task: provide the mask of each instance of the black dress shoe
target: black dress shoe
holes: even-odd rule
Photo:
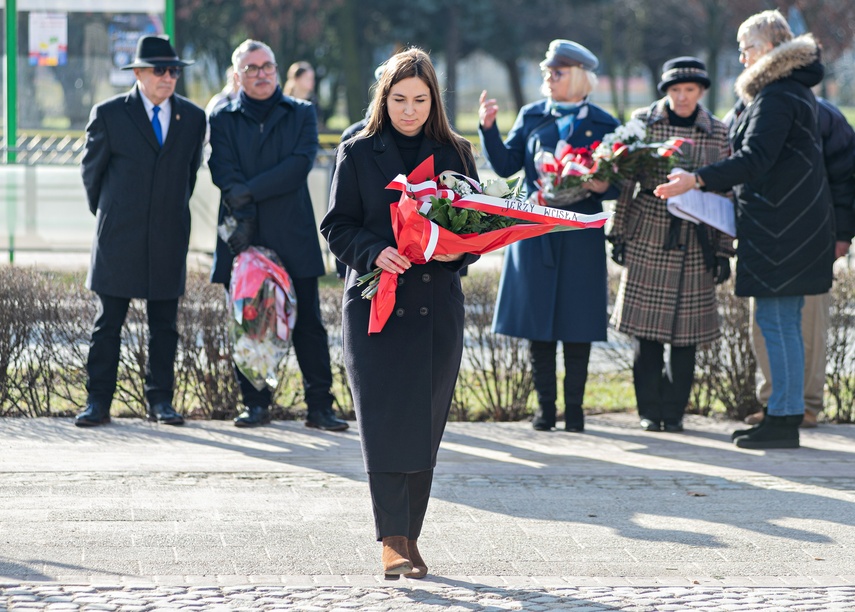
[[[323,409],[309,410],[305,423],[306,427],[322,429],[328,431],[340,431],[348,429],[349,425],[346,421],[339,419],[335,416],[331,407]]]
[[[176,412],[169,402],[161,402],[149,406],[148,413],[148,421],[171,425],[184,425],[184,420],[183,416]]]
[[[87,405],[85,410],[77,415],[74,422],[75,426],[82,427],[92,427],[108,423],[110,423],[110,419],[109,406],[91,401]]]
[[[565,425],[564,430],[570,432],[584,432],[584,412],[581,405],[571,405],[566,408],[564,417]]]
[[[532,421],[532,426],[534,430],[541,431],[550,431],[554,428],[554,423],[551,423],[545,419],[536,417]]]
[[[656,432],[661,431],[661,426],[659,422],[646,418],[642,418],[640,421],[640,427],[646,431],[651,431]]]
[[[270,423],[271,419],[268,408],[261,406],[246,407],[234,420],[234,425],[241,428],[258,426]]]
[[[674,423],[667,423],[667,422],[663,424],[663,431],[670,433],[679,433],[684,431],[684,426],[682,420]]]

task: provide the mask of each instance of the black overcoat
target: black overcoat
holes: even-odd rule
[[[281,100],[261,124],[242,109],[240,98],[216,112],[210,119],[211,156],[209,162],[213,183],[224,192],[238,184],[247,185],[257,208],[258,232],[252,244],[272,249],[280,258],[287,272],[294,278],[322,277],[325,271],[307,179],[318,151],[317,114],[309,103],[283,95]],[[229,285],[233,256],[225,242],[218,237],[211,281]],[[222,201],[217,218],[220,224],[228,211]]]
[[[742,73],[736,83],[737,95],[748,104],[731,127],[730,137],[734,153],[727,159],[697,170],[708,189],[726,192],[732,185],[736,199],[737,265],[735,293],[740,296],[767,297],[801,296],[825,293],[831,288],[835,244],[833,210],[823,157],[823,145],[818,126],[817,100],[810,89],[822,80],[823,71],[817,46],[809,34],[775,47]]]
[[[86,286],[97,293],[117,297],[156,300],[176,299],[184,293],[191,220],[189,202],[202,156],[206,124],[204,111],[185,98],[174,94],[171,99],[171,117],[166,139],[162,147],[158,143],[136,85],[130,92],[113,97],[93,107],[86,130],[86,141],[81,171],[90,211],[96,216],[96,228]]]
[[[381,332],[368,336],[370,302],[361,297],[362,288],[356,285],[357,277],[373,269],[376,258],[384,248],[396,245],[391,225],[390,204],[398,200],[401,192],[385,189],[391,180],[406,170],[390,130],[377,135],[353,139],[339,146],[329,209],[320,226],[334,255],[349,266],[343,298],[343,338],[344,356],[354,400],[367,472],[417,472],[433,468],[449,410],[462,356],[464,315],[464,301],[458,269],[478,259],[468,254],[462,260],[446,264],[434,261],[414,266],[399,277],[394,312]],[[419,163],[433,154],[437,173],[450,169],[477,178],[475,169],[466,167],[453,147],[424,139],[418,158]]]

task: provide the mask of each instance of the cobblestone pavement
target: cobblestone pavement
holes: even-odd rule
[[[123,418],[96,430],[79,430],[67,419],[0,419],[0,610],[206,610],[210,609],[381,610],[855,610],[855,427],[824,425],[804,433],[800,450],[769,452],[738,450],[728,440],[733,424],[690,416],[683,436],[640,432],[632,415],[592,415],[585,434],[535,432],[525,423],[450,423],[443,443],[421,547],[431,573],[425,580],[384,581],[379,574],[379,547],[373,537],[371,512],[356,432],[319,432],[292,421],[246,432],[221,422],[191,422],[179,429]]]
[[[141,612],[159,610],[247,610],[353,611],[392,612],[402,610],[417,610],[421,612],[497,612],[509,610],[542,611],[595,612],[615,611],[652,612],[692,610],[719,611],[814,611],[823,612],[855,610],[855,587],[818,588],[680,587],[580,587],[490,586],[471,584],[448,585],[443,588],[400,587],[313,587],[251,586],[229,587],[207,586],[188,587],[172,586],[103,587],[47,585],[0,588],[0,610],[87,610]]]

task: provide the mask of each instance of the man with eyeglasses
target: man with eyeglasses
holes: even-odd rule
[[[230,214],[238,223],[226,241],[218,237],[211,280],[229,287],[234,256],[253,245],[269,248],[277,254],[293,282],[297,300],[297,316],[292,338],[296,357],[301,370],[307,408],[306,426],[333,431],[348,429],[348,423],[336,417],[333,411],[332,377],[327,333],[321,319],[317,279],[326,273],[307,181],[319,146],[316,113],[310,103],[284,95],[279,85],[274,54],[268,45],[251,39],[239,44],[231,57],[240,87],[237,99],[214,113],[210,119],[211,156],[209,162],[213,182],[222,191],[218,225]],[[269,422],[272,393],[269,388],[258,389],[235,367],[245,407],[235,420],[236,427],[255,427]]]
[[[148,36],[139,39],[134,62],[122,68],[133,70],[137,81],[131,90],[96,105],[90,115],[81,170],[89,207],[97,219],[87,286],[99,296],[99,311],[93,327],[87,363],[87,406],[74,423],[82,428],[109,423],[120,353],[121,331],[132,298],[146,299],[149,335],[145,382],[148,420],[164,424],[181,425],[185,419],[172,407],[175,357],[178,338],[176,323],[179,297],[184,293],[190,229],[189,200],[195,186],[197,171],[201,162],[206,125],[204,111],[185,98],[173,93],[182,68],[193,62],[181,60],[166,37]]]

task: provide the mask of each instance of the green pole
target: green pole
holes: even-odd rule
[[[165,0],[164,21],[164,26],[165,32],[169,37],[171,41],[175,44],[175,0]]]
[[[5,31],[6,35],[5,70],[5,134],[6,151],[5,164],[16,164],[17,124],[16,104],[17,98],[17,13],[16,0],[5,0]],[[9,264],[14,263],[14,240],[17,202],[15,196],[15,189],[12,185],[12,181],[8,181],[6,188],[7,218],[9,226]]]
[[[16,145],[17,123],[16,107],[17,73],[17,15],[16,0],[6,0],[5,18],[6,38],[5,69],[6,80],[5,95],[5,121],[6,163],[16,163],[16,154],[14,150]]]

